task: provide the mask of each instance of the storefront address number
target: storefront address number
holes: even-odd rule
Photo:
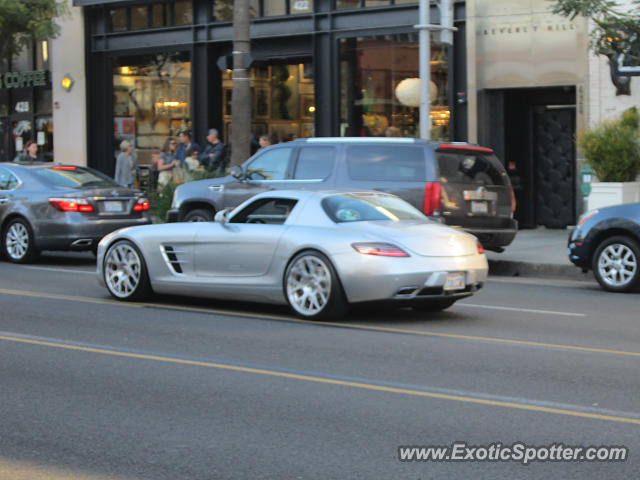
[[[42,70],[38,71],[14,72],[8,72],[0,75],[0,88],[16,88],[38,86],[46,86],[46,71]]]
[[[293,6],[293,10],[304,11],[310,10],[310,1],[308,0],[298,0],[294,2]]]

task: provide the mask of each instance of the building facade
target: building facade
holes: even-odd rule
[[[403,79],[418,77],[418,2],[410,0],[251,0],[251,50],[252,132],[257,136],[267,133],[275,142],[310,136],[389,135],[418,136],[418,108],[401,103],[396,91]],[[223,64],[233,49],[232,0],[118,1],[74,0],[74,5],[84,9],[87,72],[88,164],[107,173],[113,173],[114,156],[121,139],[134,140],[140,164],[151,163],[151,153],[161,148],[166,138],[188,128],[201,145],[209,128],[218,128],[225,143],[230,140],[232,73]],[[454,16],[457,29],[453,48],[439,43],[439,34],[432,34],[431,68],[433,138],[466,140],[466,103],[456,101],[456,92],[465,92],[465,3],[457,3]],[[433,24],[440,20],[434,5],[430,14]]]

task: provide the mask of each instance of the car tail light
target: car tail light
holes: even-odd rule
[[[478,239],[477,241],[477,252],[478,254],[482,254],[484,253],[484,249],[480,241]]]
[[[61,211],[66,212],[82,212],[84,213],[93,212],[94,210],[93,206],[86,199],[82,198],[49,198],[48,200],[50,205]]]
[[[515,193],[513,187],[510,187],[511,201],[511,218],[513,218],[516,210],[516,200]]]
[[[596,209],[596,210],[591,211],[586,213],[582,216],[580,218],[577,226],[580,227],[590,218],[597,214],[600,211]]]
[[[51,168],[54,170],[63,170],[72,171],[76,170],[76,167],[74,166],[55,166]]]
[[[149,209],[149,201],[145,198],[143,197],[138,199],[137,203],[133,206],[133,211],[137,212],[144,211],[148,211]]]
[[[378,256],[397,257],[409,257],[409,254],[400,248],[392,244],[382,243],[356,243],[351,245],[356,251],[362,254]]]
[[[436,216],[440,215],[441,211],[441,202],[442,186],[440,182],[427,182],[425,187],[424,202],[424,206],[423,211],[425,215],[430,216]]]
[[[441,151],[445,150],[452,150],[463,151],[468,153],[491,154],[494,152],[491,148],[484,147],[472,145],[448,144],[440,144],[437,149]]]

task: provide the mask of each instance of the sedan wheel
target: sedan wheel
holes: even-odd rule
[[[110,247],[105,255],[103,265],[103,277],[106,285],[112,296],[122,300],[135,300],[145,298],[150,292],[150,287],[147,273],[143,258],[136,247],[128,241],[122,241],[117,242]]]
[[[291,308],[300,316],[307,319],[340,319],[346,312],[347,304],[339,280],[331,263],[325,256],[318,252],[302,252],[292,259],[286,271],[284,284],[286,297]]]
[[[26,263],[33,260],[37,253],[36,252],[33,243],[33,237],[30,226],[25,220],[19,218],[11,221],[5,229],[3,237],[3,249],[6,256],[11,262],[18,263]]]
[[[599,245],[594,256],[593,263],[593,269],[596,279],[605,290],[617,292],[625,292],[633,290],[639,286],[640,272],[639,264],[640,256],[640,249],[636,241],[630,238],[622,236],[616,236],[606,240]]]

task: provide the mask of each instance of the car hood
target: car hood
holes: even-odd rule
[[[417,221],[408,221],[383,221],[347,222],[339,224],[342,228],[366,233],[386,242],[393,243],[406,249],[410,253],[422,256],[435,256],[433,257],[472,255],[477,253],[477,238],[465,232],[433,222]]]

